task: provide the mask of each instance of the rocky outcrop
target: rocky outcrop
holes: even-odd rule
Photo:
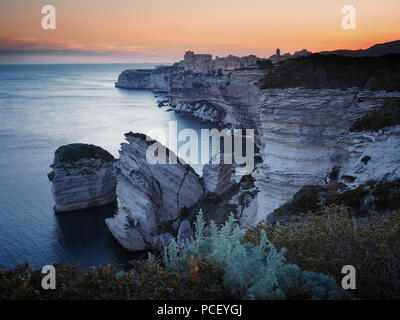
[[[177,111],[202,120],[219,123],[230,124],[236,127],[255,128],[256,120],[258,116],[257,107],[260,103],[261,91],[257,83],[265,76],[265,71],[258,68],[242,69],[216,74],[211,73],[207,74],[190,72],[186,71],[181,64],[177,63],[173,66],[150,70],[126,70],[121,73],[116,83],[117,87],[133,89],[146,89],[156,91],[167,91],[169,96],[169,104]]]
[[[370,110],[381,107],[388,99],[400,96],[400,93],[361,91],[355,88],[345,90],[292,88],[294,89],[272,89],[264,90],[258,106],[259,113],[257,122],[258,132],[258,143],[263,160],[257,167],[253,175],[255,188],[248,190],[237,205],[241,226],[254,226],[277,208],[291,199],[296,192],[306,185],[325,184],[332,181],[328,178],[334,170],[338,171],[336,180],[350,187],[354,187],[370,180],[392,180],[400,177],[400,142],[399,125],[378,131],[352,132],[348,131],[355,120],[363,116]]]
[[[259,148],[263,160],[252,174],[255,181],[255,191],[242,210],[241,222],[246,225],[253,225],[264,219],[275,209],[290,199],[304,185],[326,183],[331,172],[338,168],[338,180],[352,187],[371,179],[393,179],[399,176],[399,159],[397,153],[400,139],[397,126],[377,132],[350,132],[349,129],[354,121],[368,111],[383,105],[388,98],[400,96],[400,92],[370,91],[381,88],[397,90],[398,82],[391,66],[398,65],[398,56],[384,57],[375,61],[383,64],[384,69],[376,68],[368,59],[354,61],[350,58],[352,67],[348,69],[348,59],[314,55],[306,58],[292,59],[286,64],[274,67],[270,64],[261,65],[257,68],[235,70],[218,74],[188,72],[177,65],[170,68],[169,104],[178,111],[200,119],[221,123],[228,127],[240,127],[255,130],[255,141]],[[364,67],[372,72],[364,73]],[[379,69],[384,73],[374,74]]]
[[[257,204],[252,218],[255,223],[265,218],[268,214],[291,198],[304,185],[326,183],[326,178],[334,168],[338,169],[338,180],[349,185],[357,185],[370,180],[393,179],[399,176],[400,159],[397,151],[400,143],[399,128],[393,127],[389,130],[378,132],[371,131],[356,133],[348,131],[353,121],[372,109],[380,106],[389,98],[400,95],[399,93],[360,91],[356,89],[336,90],[317,90],[297,88],[295,89],[269,89],[264,92],[264,101],[260,109],[261,151],[264,161],[253,173],[259,192],[256,198]]]
[[[116,87],[131,89],[144,89],[158,91],[169,91],[170,85],[170,75],[171,67],[160,67],[155,69],[149,69],[127,70],[124,71],[119,75],[118,80],[115,84]]]
[[[191,103],[179,101],[173,110],[179,113],[183,113],[190,117],[216,123],[220,123],[224,117],[225,111],[222,109],[217,106],[213,105],[207,101],[196,101]]]
[[[170,105],[181,112],[186,112],[203,120],[209,120],[215,122],[222,122],[226,125],[229,124],[235,127],[252,128],[256,128],[258,116],[257,106],[260,106],[261,91],[257,83],[265,76],[265,71],[256,68],[254,69],[243,69],[227,72],[221,75],[205,74],[185,72],[179,69],[172,69],[169,95]]]
[[[97,146],[84,144],[71,144],[60,147],[56,150],[52,167],[53,171],[48,174],[49,179],[52,184],[52,195],[55,202],[54,210],[57,212],[64,212],[100,206],[110,203],[116,200],[116,176],[114,166],[114,157],[106,151]]]
[[[200,178],[190,166],[182,163],[150,164],[147,159],[155,159],[155,153],[147,153],[148,149],[154,142],[146,141],[146,135],[130,133],[125,135],[128,142],[121,144],[120,158],[116,164],[117,172],[117,193],[120,205],[118,214],[112,218],[106,219],[106,223],[109,229],[120,244],[129,250],[134,251],[163,246],[170,239],[172,234],[176,234],[180,224],[181,209],[193,207],[203,195],[204,189]],[[165,148],[168,153],[168,159],[175,156],[172,152]]]

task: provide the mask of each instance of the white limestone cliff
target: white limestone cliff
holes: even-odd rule
[[[175,164],[149,164],[146,158],[147,149],[153,142],[146,141],[146,135],[129,133],[125,135],[128,143],[121,143],[120,157],[116,165],[117,170],[117,193],[120,204],[118,214],[112,218],[106,219],[106,224],[113,235],[122,246],[131,251],[138,251],[147,248],[159,247],[166,243],[173,233],[177,233],[180,223],[181,209],[193,207],[204,193],[204,188],[200,178],[190,166],[179,162]]]
[[[171,73],[169,96],[170,104],[176,111],[196,117],[202,120],[207,120],[235,127],[252,128],[256,128],[258,116],[258,108],[262,95],[262,91],[257,84],[261,80],[265,73],[265,71],[258,69],[240,69],[235,71],[231,71],[219,76],[210,74],[184,73],[179,69],[174,69]]]
[[[71,211],[101,206],[112,202],[116,200],[116,179],[115,170],[113,166],[115,159],[109,153],[97,146],[81,144],[71,144],[59,148],[55,153],[54,161],[51,166],[53,171],[48,174],[49,179],[52,184],[52,195],[55,202],[54,211],[61,212]]]
[[[379,133],[370,131],[357,133],[348,131],[354,120],[364,115],[367,111],[380,106],[389,98],[400,95],[396,93],[361,91],[357,89],[335,90],[307,89],[298,88],[294,89],[270,89],[264,91],[263,103],[260,107],[260,117],[261,151],[264,161],[253,174],[259,191],[255,200],[257,204],[253,213],[253,225],[266,218],[268,214],[291,198],[304,185],[325,183],[325,179],[335,166],[339,169],[339,180],[350,186],[355,186],[370,180],[394,179],[400,177],[400,158],[399,151],[400,140],[399,127],[394,127]],[[365,165],[361,160],[368,156],[370,160]]]
[[[275,209],[290,199],[304,185],[325,183],[325,179],[335,166],[339,168],[339,180],[352,187],[371,179],[394,179],[400,176],[399,169],[399,135],[397,127],[386,128],[380,132],[370,132],[355,133],[348,131],[352,123],[368,111],[381,106],[387,99],[400,96],[400,92],[370,91],[357,88],[339,89],[314,89],[296,88],[262,89],[259,83],[270,71],[254,68],[225,72],[220,75],[190,72],[186,72],[180,68],[170,68],[169,103],[177,111],[202,120],[209,120],[230,127],[240,127],[255,130],[255,138],[263,160],[257,167],[253,175],[258,192],[244,210],[242,221],[247,225],[254,225],[265,218]]]
[[[128,89],[145,89],[157,91],[168,91],[170,86],[170,67],[159,67],[161,68],[152,69],[126,70],[120,74],[117,81],[114,86]]]

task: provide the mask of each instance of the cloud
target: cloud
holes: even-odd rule
[[[24,37],[16,37],[18,38],[14,38],[11,40],[18,41],[25,41],[29,42],[36,41],[38,40],[36,38]]]
[[[117,45],[104,43],[92,45],[86,45],[74,40],[69,41],[51,40],[41,40],[34,38],[21,36],[13,38],[7,37],[0,37],[0,55],[44,55],[80,55],[91,56],[98,55],[98,56],[114,54],[121,55],[142,55],[155,53],[148,50],[147,46],[126,44],[122,45]]]

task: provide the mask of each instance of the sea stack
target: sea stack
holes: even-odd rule
[[[65,212],[96,207],[108,204],[116,200],[116,177],[114,165],[115,159],[111,154],[98,146],[86,144],[77,143],[61,146],[55,152],[53,165],[49,166],[54,170],[47,175],[52,184],[52,195],[55,202],[54,210],[57,212]]]
[[[117,193],[120,204],[118,214],[112,218],[106,219],[107,226],[118,242],[127,249],[133,251],[139,251],[149,248],[159,248],[168,243],[171,238],[176,235],[182,220],[181,214],[183,209],[193,207],[204,194],[204,188],[201,179],[189,165],[181,163],[180,159],[172,165],[168,159],[177,157],[174,153],[158,143],[160,149],[164,148],[167,155],[167,164],[157,163],[151,164],[155,158],[154,152],[148,152],[149,148],[157,142],[148,141],[147,135],[129,132],[125,135],[128,143],[121,143],[120,157],[116,164],[117,172]]]

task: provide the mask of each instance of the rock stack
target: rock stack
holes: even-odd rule
[[[149,148],[154,142],[148,141],[146,135],[128,132],[125,136],[128,143],[121,143],[120,158],[116,164],[117,172],[117,193],[120,205],[118,214],[112,218],[106,219],[106,223],[109,229],[120,244],[127,249],[133,251],[138,251],[148,248],[155,248],[163,246],[172,238],[172,234],[176,234],[181,223],[181,209],[193,207],[204,194],[204,189],[201,179],[190,166],[179,161],[175,164],[165,163],[149,164],[146,154]],[[170,150],[162,146],[168,153],[170,157],[176,157]]]
[[[106,205],[116,200],[116,178],[114,166],[115,159],[110,153],[97,146],[85,144],[71,144],[60,147],[56,150],[53,163],[50,168],[54,169],[48,175],[49,179],[52,183],[52,195],[55,202],[54,211],[59,212],[71,211]]]

